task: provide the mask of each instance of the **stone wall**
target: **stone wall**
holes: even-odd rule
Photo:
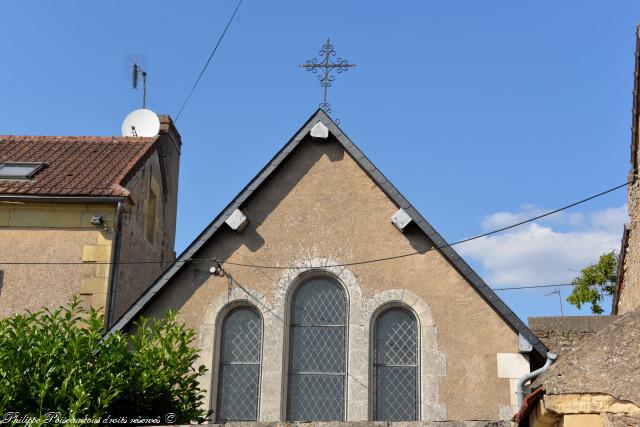
[[[149,156],[144,165],[125,184],[130,193],[128,202],[122,212],[118,260],[123,263],[115,265],[117,286],[113,298],[111,322],[120,317],[131,305],[175,259],[174,247],[176,226],[180,137],[167,116],[162,116],[162,130],[157,149]],[[144,262],[138,265],[131,262]]]
[[[580,345],[582,341],[598,332],[615,320],[616,316],[563,316],[559,317],[531,317],[528,319],[529,327],[552,352],[560,355],[565,354]]]

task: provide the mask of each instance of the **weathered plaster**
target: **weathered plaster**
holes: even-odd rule
[[[179,309],[182,320],[195,329],[200,328],[207,307],[222,294],[226,296],[227,278],[209,275],[210,258],[218,258],[235,282],[264,296],[282,318],[287,289],[283,288],[300,274],[300,269],[285,269],[302,265],[321,270],[330,265],[426,250],[431,247],[431,241],[414,225],[409,224],[401,234],[389,220],[399,207],[383,193],[332,137],[320,144],[310,138],[301,144],[269,179],[240,207],[250,222],[239,234],[224,225],[200,250],[195,257],[154,298],[141,314],[148,316],[162,316],[168,308]],[[509,379],[497,377],[496,353],[518,353],[518,335],[439,252],[434,250],[418,255],[378,263],[349,266],[345,271],[328,269],[343,283],[349,296],[349,349],[364,348],[362,353],[349,353],[348,405],[347,420],[368,419],[369,359],[362,359],[370,350],[359,339],[368,340],[372,308],[366,302],[391,289],[404,289],[407,306],[414,294],[428,306],[434,327],[424,318],[426,311],[419,310],[421,334],[432,334],[421,338],[421,343],[436,342],[434,358],[437,364],[423,363],[423,369],[436,365],[437,387],[426,388],[438,396],[421,396],[421,403],[434,402],[446,408],[446,419],[497,419],[501,406],[510,404]],[[273,383],[270,396],[282,396],[284,385],[279,373],[286,364],[284,351],[274,352],[280,360],[280,367],[268,373],[274,378],[268,382],[264,371],[263,382]],[[282,408],[262,404],[261,419],[282,416]],[[438,416],[439,408],[423,408],[421,417]],[[285,347],[285,332],[280,324],[278,341],[274,345]],[[285,270],[258,268],[251,265],[282,266]],[[383,298],[377,304],[388,302],[388,298]],[[420,382],[428,385],[433,378]]]

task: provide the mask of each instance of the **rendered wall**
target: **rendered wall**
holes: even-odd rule
[[[391,224],[390,218],[398,209],[336,142],[319,143],[306,139],[266,184],[242,208],[249,220],[249,226],[239,233],[223,227],[197,257],[213,257],[241,263],[290,266],[310,263],[317,259],[342,263],[424,250],[430,247],[428,239],[412,224],[402,234]],[[349,277],[353,276],[361,290],[363,301],[371,301],[376,295],[392,289],[417,295],[429,308],[437,338],[437,352],[443,353],[446,366],[438,376],[435,394],[420,397],[445,407],[444,419],[497,419],[511,409],[510,380],[498,376],[498,353],[518,354],[518,336],[438,252],[430,251],[425,254],[386,262],[349,267]],[[161,316],[170,308],[180,310],[182,320],[202,334],[199,345],[213,334],[206,319],[210,305],[229,296],[227,277],[212,277],[209,272],[210,262],[193,261],[178,274],[151,303],[143,314]],[[244,288],[264,296],[262,312],[270,305],[276,305],[287,285],[287,272],[240,267],[227,264],[224,269]],[[273,361],[273,371],[263,371],[263,394],[279,396],[282,391],[282,366],[287,362],[276,352],[274,357],[280,357],[280,367]],[[278,344],[287,333],[281,321],[279,326],[265,327],[265,346]],[[368,401],[348,402],[347,414],[359,414],[355,420],[366,419]],[[260,418],[264,422],[281,420],[282,412],[262,406]],[[368,337],[364,335],[361,357],[357,364],[368,364]],[[369,377],[358,378],[360,386],[369,388]],[[368,327],[368,319],[362,318],[357,326],[363,330]],[[421,369],[434,371],[436,360]],[[234,283],[233,292],[244,292]],[[212,369],[212,360],[203,360]]]
[[[55,204],[0,202],[0,269],[3,273],[0,291],[0,317],[5,317],[28,309],[34,311],[44,307],[52,309],[67,303],[73,294],[80,294],[86,307],[104,308],[109,280],[109,264],[96,264],[96,262],[110,262],[112,245],[115,205]],[[109,230],[90,224],[90,218],[95,215],[102,215]],[[80,263],[63,265],[50,264],[28,265],[3,265],[2,262]]]

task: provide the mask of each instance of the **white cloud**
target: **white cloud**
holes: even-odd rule
[[[562,212],[539,222],[531,223],[496,235],[472,241],[456,247],[464,257],[477,262],[483,267],[485,279],[493,286],[569,283],[579,270],[598,259],[601,254],[613,250],[619,250],[623,224],[627,221],[627,207],[625,205],[588,214],[569,214]],[[481,225],[484,230],[500,228],[538,215],[544,211],[530,204],[517,212],[499,212],[483,218]]]

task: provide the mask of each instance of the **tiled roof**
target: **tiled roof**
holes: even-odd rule
[[[158,137],[147,138],[135,137],[54,136],[9,136],[0,136],[0,162],[45,162],[45,167],[28,180],[0,180],[0,195],[69,196],[128,196],[128,191],[124,186],[128,178],[151,150]]]

